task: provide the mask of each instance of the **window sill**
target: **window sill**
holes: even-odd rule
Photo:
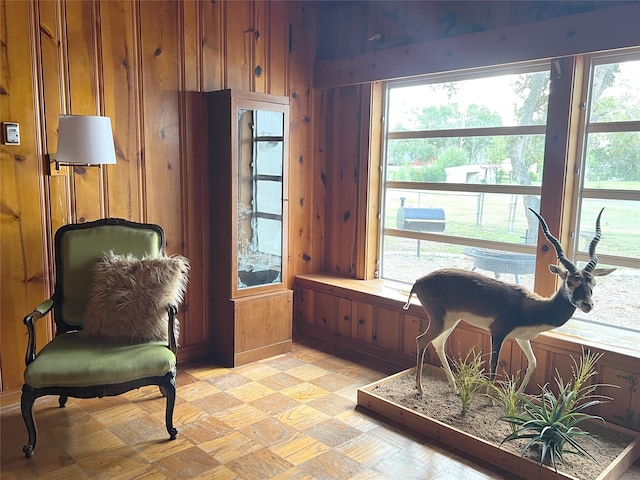
[[[553,333],[563,338],[569,339],[574,342],[584,343],[603,350],[610,351],[635,358],[640,359],[640,332],[622,328],[613,327],[580,319],[572,318],[564,325],[553,330]]]

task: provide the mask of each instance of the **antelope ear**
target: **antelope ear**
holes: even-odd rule
[[[569,272],[563,268],[559,266],[554,264],[550,264],[548,268],[549,268],[550,272],[559,276],[564,280],[567,276]]]
[[[596,268],[598,269],[594,269],[591,273],[591,275],[595,277],[598,276],[605,276],[611,273],[617,269],[615,268]]]

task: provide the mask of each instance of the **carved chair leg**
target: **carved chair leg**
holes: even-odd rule
[[[32,411],[34,402],[36,398],[35,393],[31,387],[24,384],[21,399],[21,408],[22,414],[28,433],[28,443],[23,446],[23,452],[26,458],[31,458],[32,455],[35,449],[36,441],[36,429]]]
[[[171,372],[165,377],[167,381],[161,388],[161,390],[166,398],[166,427],[170,436],[170,440],[175,440],[178,432],[176,428],[173,427],[173,414],[175,403],[176,393],[175,372]]]

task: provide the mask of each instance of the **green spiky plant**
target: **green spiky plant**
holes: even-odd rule
[[[577,440],[589,436],[588,432],[581,429],[578,425],[587,420],[604,420],[600,417],[584,412],[588,409],[612,398],[593,394],[598,387],[611,385],[589,383],[590,378],[597,374],[595,365],[602,355],[587,352],[583,349],[580,361],[573,359],[572,380],[565,384],[557,371],[555,381],[558,388],[557,397],[546,383],[541,389],[541,394],[537,397],[523,397],[523,411],[516,415],[507,415],[501,418],[514,426],[515,430],[500,443],[517,439],[528,439],[522,451],[522,457],[535,444],[542,444],[540,463],[550,464],[557,472],[557,461],[562,461],[565,453],[575,454],[596,461],[592,456]]]
[[[587,350],[582,347],[582,354],[578,362],[571,356],[572,364],[571,368],[573,380],[570,388],[575,394],[572,402],[566,407],[569,409],[573,408],[576,402],[588,399],[599,399],[603,401],[611,400],[612,398],[594,394],[597,388],[606,386],[609,387],[619,388],[618,386],[606,384],[591,383],[591,378],[597,374],[596,363],[602,358],[603,353],[598,354]],[[556,370],[556,384],[561,391],[565,386],[563,381],[558,372]]]
[[[518,392],[518,386],[520,382],[520,369],[512,377],[505,373],[504,379],[498,380],[492,382],[490,378],[487,378],[485,383],[487,390],[486,395],[494,401],[498,403],[506,416],[516,416],[521,412],[524,395]],[[513,433],[516,429],[516,424],[509,424]]]
[[[450,362],[454,365],[453,373],[461,402],[461,416],[466,415],[473,401],[481,391],[486,382],[483,365],[484,362],[480,354],[476,354],[475,349],[472,348],[466,355],[463,360],[460,356],[458,360],[450,359]]]

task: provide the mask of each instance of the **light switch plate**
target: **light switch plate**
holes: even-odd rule
[[[14,122],[3,122],[2,127],[3,137],[3,141],[5,145],[20,145],[20,139],[19,124]]]

